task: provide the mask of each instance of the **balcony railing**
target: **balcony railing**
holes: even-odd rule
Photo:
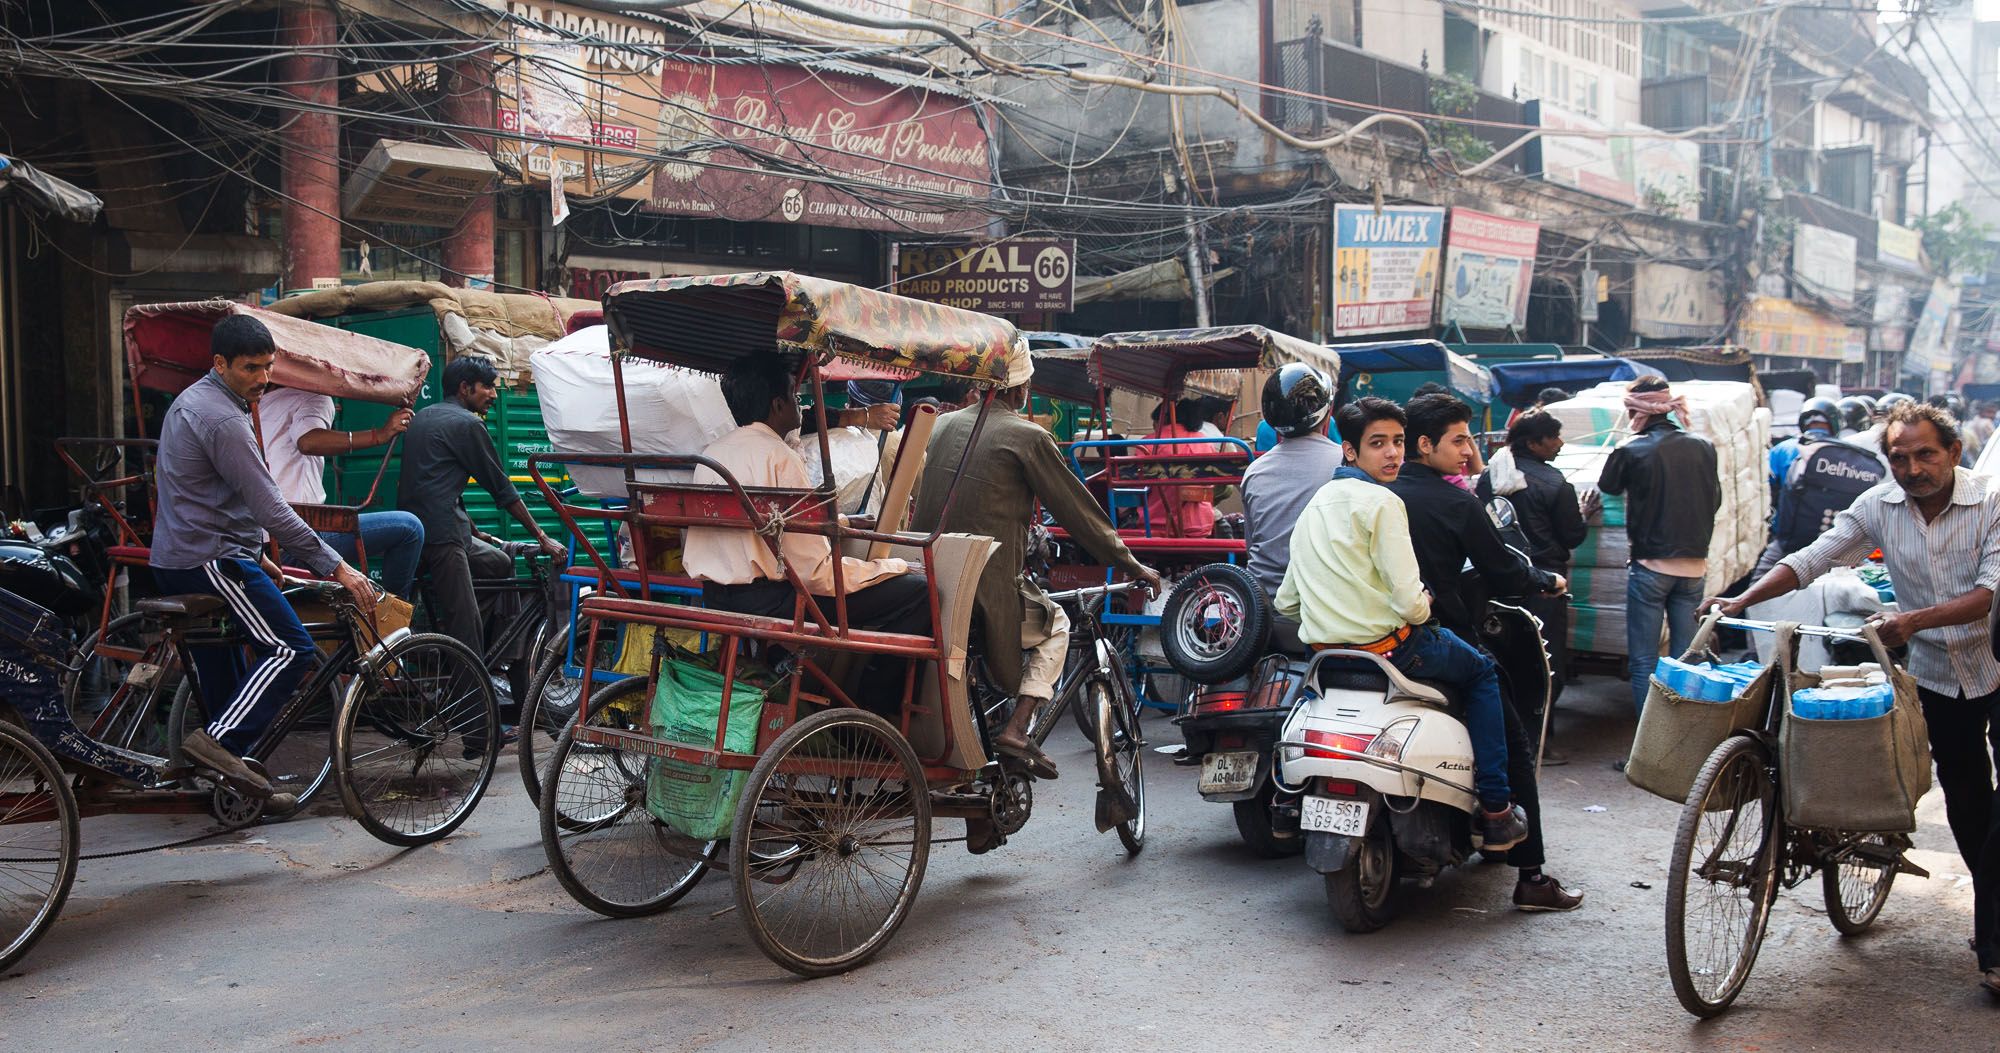
[[[1310,136],[1325,135],[1357,123],[1385,109],[1418,116],[1439,115],[1431,96],[1432,76],[1423,70],[1390,61],[1314,34],[1275,43],[1270,65],[1276,86],[1288,90],[1268,94],[1265,100],[1265,116],[1294,134]],[[1525,125],[1522,104],[1503,96],[1477,89],[1471,113],[1453,115],[1510,125]],[[1493,150],[1500,150],[1524,134],[1520,128],[1468,123],[1460,126]],[[1418,145],[1421,138],[1409,127],[1380,123],[1370,130],[1386,139]],[[1524,153],[1520,150],[1496,163],[1493,170],[1520,172]],[[1299,92],[1314,99],[1288,93]]]

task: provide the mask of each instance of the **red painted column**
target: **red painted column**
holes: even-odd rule
[[[476,199],[462,220],[443,245],[444,282],[454,286],[492,284],[495,270],[495,237],[496,195],[492,190]],[[493,128],[495,116],[495,97],[491,57],[482,53],[440,63],[438,78],[442,97],[442,117],[449,125],[476,128]],[[453,133],[465,148],[485,153],[491,150],[491,137],[459,131]]]
[[[294,112],[286,116],[287,123],[281,134],[281,177],[286,289],[310,288],[315,279],[341,277],[340,243],[339,124],[331,109],[339,104],[338,68],[333,49],[337,31],[332,8],[316,2],[298,2],[282,5],[279,44],[283,51],[275,69],[285,92],[305,103],[328,108],[329,113]]]

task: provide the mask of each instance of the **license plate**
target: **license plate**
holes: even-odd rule
[[[1249,789],[1255,784],[1259,755],[1254,751],[1212,753],[1204,755],[1198,791],[1203,794],[1240,792]]]
[[[1332,833],[1337,835],[1358,837],[1367,834],[1370,807],[1368,801],[1307,796],[1301,800],[1301,830]]]

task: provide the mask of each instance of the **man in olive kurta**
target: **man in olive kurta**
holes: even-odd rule
[[[991,536],[999,544],[979,580],[975,604],[983,634],[985,666],[997,688],[1017,696],[1013,717],[993,741],[996,750],[1023,759],[1041,777],[1053,777],[1054,765],[1025,735],[1030,716],[1045,701],[1061,663],[1046,677],[1023,683],[1023,647],[1067,634],[1060,610],[1024,573],[1028,527],[1037,501],[1096,562],[1122,570],[1157,593],[1161,577],[1135,559],[1106,516],[1063,459],[1051,433],[1018,413],[1028,402],[1028,369],[1018,365],[1008,377],[1011,386],[998,394],[961,479],[955,476],[981,410],[979,402],[940,417],[930,438],[911,527]],[[943,512],[957,482],[948,515]]]

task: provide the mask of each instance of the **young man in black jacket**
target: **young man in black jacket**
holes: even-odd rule
[[[1722,499],[1715,448],[1705,439],[1683,431],[1689,413],[1684,400],[1673,395],[1665,379],[1655,376],[1637,379],[1629,386],[1625,401],[1635,436],[1610,454],[1598,482],[1603,494],[1626,496],[1625,518],[1630,547],[1627,588],[1628,667],[1636,714],[1642,711],[1660,651],[1659,638],[1663,619],[1668,627],[1670,654],[1679,655],[1689,646],[1696,627],[1696,609],[1704,594],[1708,550]]]
[[[1407,460],[1389,488],[1405,502],[1411,537],[1421,576],[1432,597],[1432,611],[1442,625],[1473,646],[1479,646],[1478,626],[1483,617],[1461,587],[1462,568],[1469,558],[1491,595],[1528,596],[1546,592],[1560,593],[1567,585],[1561,576],[1535,568],[1507,547],[1479,499],[1445,478],[1472,472],[1476,448],[1470,433],[1471,410],[1464,402],[1446,393],[1415,397],[1407,406]],[[1528,820],[1530,836],[1507,852],[1507,862],[1521,871],[1513,900],[1527,911],[1568,911],[1580,906],[1583,895],[1569,892],[1541,871],[1545,856],[1536,780],[1534,746],[1525,729],[1526,714],[1518,711],[1510,698],[1505,710],[1509,760],[1508,781]]]
[[[1520,477],[1519,488],[1497,495],[1508,498],[1515,510],[1519,529],[1530,545],[1527,554],[1534,567],[1562,577],[1569,575],[1571,552],[1587,538],[1586,514],[1574,488],[1550,462],[1563,448],[1560,419],[1537,409],[1518,418],[1508,432],[1508,445]],[[1555,676],[1550,703],[1561,695],[1567,667],[1568,604],[1562,596],[1542,595],[1524,598],[1523,605],[1543,623]],[[1482,476],[1474,491],[1483,503],[1495,496],[1492,472]],[[1544,764],[1552,762],[1545,752]]]

